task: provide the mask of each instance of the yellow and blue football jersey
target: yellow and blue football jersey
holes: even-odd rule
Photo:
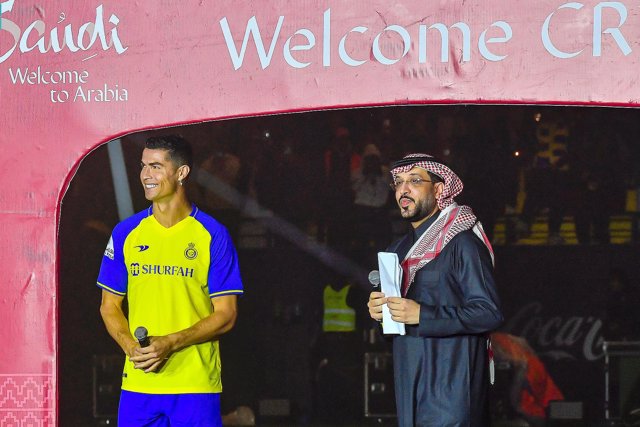
[[[146,327],[150,336],[160,336],[186,329],[212,313],[211,298],[227,295],[238,295],[243,293],[236,251],[226,229],[217,221],[194,206],[191,215],[169,228],[162,226],[153,216],[151,207],[119,223],[114,229],[103,258],[98,278],[97,285],[106,291],[126,297],[128,301],[128,319],[131,332],[140,326]],[[134,368],[128,357],[124,365],[122,389],[135,392],[165,394],[222,392],[220,374],[221,367],[217,340],[187,347],[172,354],[160,371],[150,374]]]

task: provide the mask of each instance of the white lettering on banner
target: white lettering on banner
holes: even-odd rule
[[[365,63],[365,60],[356,60],[350,57],[346,51],[345,46],[346,42],[347,35],[343,36],[339,44],[339,54],[340,58],[346,65],[353,66],[359,66]],[[359,26],[350,30],[350,32],[355,32],[363,34],[369,29],[367,27]]]
[[[627,19],[627,9],[622,3],[616,2],[604,2],[595,6],[594,11],[593,51],[593,56],[598,57],[602,55],[602,33],[611,34],[620,49],[625,56],[629,55],[632,50],[620,30],[620,29]],[[602,18],[603,8],[613,8],[619,13],[620,21],[617,28],[609,28],[603,31],[602,28]]]
[[[506,55],[497,55],[491,52],[486,45],[488,43],[505,43],[511,40],[513,34],[510,26],[506,22],[502,21],[498,21],[491,25],[497,27],[498,27],[504,32],[504,36],[500,38],[496,37],[491,38],[485,41],[486,37],[487,30],[483,31],[481,34],[478,46],[481,53],[487,60],[495,62],[500,61],[506,58]]]
[[[120,89],[116,84],[113,88],[106,84],[104,84],[102,88],[97,88],[87,89],[80,86],[77,87],[73,101],[76,102],[99,102],[128,101],[128,93],[126,89]]]
[[[620,30],[627,18],[628,12],[626,7],[621,2],[602,2],[597,4],[594,8],[593,19],[594,17],[592,43],[593,41],[592,54],[595,58],[602,56],[602,33],[610,34],[623,54],[627,56],[633,51]],[[563,59],[567,59],[575,57],[581,54],[585,50],[583,49],[576,52],[565,52],[558,49],[551,39],[550,30],[550,26],[551,20],[556,12],[552,12],[545,20],[541,32],[542,42],[546,50],[554,56]],[[620,20],[618,26],[613,28],[602,29],[603,23],[602,24],[603,10],[606,8],[614,9],[618,13]],[[581,3],[575,2],[570,2],[562,5],[557,9],[567,9],[580,10],[585,6]]]
[[[385,28],[382,32],[389,31],[393,31],[400,35],[402,39],[404,48],[401,57],[404,57],[409,51],[411,44],[411,39],[409,33],[403,27],[396,25],[392,25]],[[379,33],[375,38],[373,42],[373,53],[375,58],[381,63],[385,65],[392,65],[398,62],[401,59],[395,59],[395,60],[385,57],[380,48],[379,39],[383,33]]]
[[[541,315],[542,303],[534,302],[522,307],[507,323],[506,330],[511,334],[525,338],[535,348],[549,355],[560,358],[576,358],[566,350],[580,346],[585,359],[589,361],[597,360],[603,356],[602,349],[603,338],[601,334],[602,324],[601,320],[592,316],[573,316],[566,318],[556,316],[547,318]]]
[[[277,23],[268,53],[265,52],[264,46],[256,18],[254,15],[248,22],[246,27],[245,34],[239,54],[237,50],[226,18],[223,18],[220,22],[229,53],[235,69],[239,69],[242,65],[250,34],[253,37],[263,70],[269,66],[275,47],[277,39],[281,29],[284,17],[280,16]]]
[[[243,65],[250,38],[253,40],[262,69],[269,67],[272,61],[285,18],[280,15],[270,40],[263,40],[256,16],[252,16],[247,22],[240,49],[236,45],[227,17],[222,18],[219,22],[233,67],[237,71]],[[412,34],[404,27],[399,25],[389,25],[373,37],[369,47],[375,61],[384,65],[393,65],[406,57],[412,45]],[[462,62],[471,61],[471,30],[468,24],[459,22],[448,27],[441,23],[435,23],[429,26],[422,24],[418,25],[418,61],[422,64],[427,62],[427,30],[437,30],[440,34],[440,62],[449,62],[449,28],[457,28],[462,34]],[[301,62],[293,57],[291,52],[300,50],[311,51],[316,47],[316,36],[309,28],[300,28],[288,37],[283,45],[283,60],[293,68],[305,68],[313,62]],[[501,37],[486,38],[487,29],[480,34],[478,41],[479,52],[485,59],[495,62],[505,60],[508,55],[498,55],[488,50],[487,43],[506,43],[511,39],[513,31],[506,21],[495,21],[489,28],[497,27],[505,34]],[[364,64],[372,59],[353,58],[347,50],[347,38],[357,36],[353,33],[362,35],[369,31],[368,27],[360,25],[352,28],[342,35],[338,44],[338,56],[345,65],[356,67]],[[323,14],[322,41],[322,65],[326,67],[331,66],[331,9],[327,9]],[[390,58],[381,50],[380,38],[390,31],[400,37],[402,48],[399,57]],[[306,44],[290,47],[294,36],[302,36],[308,40]],[[269,50],[265,51],[265,43],[269,43]],[[370,50],[361,50],[366,54]]]
[[[427,63],[427,29],[436,29],[440,32],[441,40],[441,46],[440,61],[444,63],[449,61],[449,28],[440,23],[436,23],[427,28],[425,24],[419,27],[419,63]],[[471,60],[471,54],[470,50],[471,40],[471,31],[468,25],[464,23],[459,22],[452,25],[451,28],[455,28],[460,30],[463,38],[462,59],[463,62],[467,62]]]
[[[2,16],[13,10],[15,0],[0,2],[0,38],[8,33],[13,40],[8,49],[3,51],[0,43],[0,64],[8,59],[16,50],[24,54],[34,51],[44,54],[48,52],[58,53],[66,49],[73,53],[89,51],[100,39],[100,46],[104,51],[114,48],[119,55],[129,49],[123,45],[119,37],[117,29],[119,18],[113,14],[108,18],[112,26],[108,34],[105,28],[102,4],[95,8],[95,20],[82,24],[74,35],[74,27],[70,24],[66,25],[61,35],[57,26],[51,29],[47,36],[45,23],[40,20],[34,21],[23,30],[14,22]],[[8,67],[10,82],[15,85],[34,86],[43,85],[53,87],[49,92],[49,101],[54,104],[62,104],[68,102],[128,102],[128,91],[117,84],[98,83],[97,87],[86,87],[90,76],[88,70],[51,70],[38,66],[33,67]],[[58,25],[66,20],[66,13],[60,13]],[[96,53],[82,60],[85,61],[97,55]]]
[[[113,102],[115,101],[124,102],[128,101],[128,93],[127,89],[119,87],[118,84],[110,85],[105,83],[100,87],[87,88],[86,85],[89,80],[89,72],[86,70],[75,70],[53,71],[43,69],[39,66],[34,69],[28,67],[20,68],[22,67],[15,68],[9,67],[8,72],[12,83],[30,86],[34,86],[41,85],[59,87],[49,90],[50,98],[49,99],[51,103],[60,104],[70,101],[87,103],[96,102]],[[78,85],[73,89],[66,88],[65,90],[59,86],[71,84]]]
[[[12,69],[10,66],[9,70],[10,78],[13,84],[21,83],[22,84],[34,85],[65,84],[71,83],[73,84],[86,83],[89,76],[88,70],[77,71],[77,70],[56,71],[42,70],[40,65],[35,70],[30,70],[30,67]]]
[[[330,45],[331,47],[331,13],[329,8],[323,13],[323,27],[324,31],[323,38],[323,66],[328,67],[331,63]]]
[[[51,29],[47,38],[45,23],[41,20],[37,20],[28,25],[23,32],[15,22],[1,16],[12,11],[15,0],[11,0],[0,3],[0,35],[5,31],[14,39],[6,51],[0,51],[0,63],[7,61],[17,48],[21,53],[27,53],[36,50],[42,54],[52,51],[57,54],[66,48],[72,52],[86,51],[92,48],[99,38],[103,52],[113,47],[118,54],[124,53],[128,48],[123,45],[119,37],[117,27],[120,21],[116,15],[112,13],[108,22],[112,25],[107,38],[103,14],[103,4],[96,7],[95,20],[81,25],[74,35],[74,27],[70,24],[65,25],[62,36],[57,26]],[[62,23],[66,18],[65,14],[61,12],[58,24]],[[34,42],[30,42],[35,37],[40,37]]]
[[[304,68],[311,64],[310,62],[303,63],[295,60],[290,51],[308,50],[315,46],[315,36],[311,31],[304,29],[296,31],[295,35],[301,35],[306,37],[308,43],[305,45],[298,45],[290,47],[291,40],[293,39],[293,36],[288,38],[285,44],[284,52],[285,60],[296,68]]]
[[[472,61],[472,26],[464,22],[457,22],[449,26],[439,22],[428,24],[422,23],[408,27],[397,25],[388,25],[377,34],[369,34],[372,29],[364,25],[357,25],[338,36],[337,46],[331,46],[332,35],[331,9],[326,9],[322,17],[321,38],[308,28],[301,28],[285,35],[281,34],[284,27],[285,15],[280,15],[274,28],[269,30],[272,36],[263,38],[256,16],[249,18],[244,29],[244,37],[238,50],[227,18],[223,17],[219,22],[234,70],[242,68],[251,38],[263,70],[272,64],[278,50],[282,47],[282,60],[295,69],[306,68],[315,62],[308,59],[314,50],[321,50],[315,61],[325,67],[330,67],[333,49],[337,50],[337,56],[344,65],[355,67],[371,62],[391,66],[408,57],[412,45],[417,50],[417,64],[408,64],[410,69],[416,69],[415,65],[428,63],[428,32],[440,34],[439,62],[444,63],[454,60],[463,63]],[[596,3],[592,11],[592,57],[602,57],[603,34],[610,35],[620,51],[627,57],[633,51],[622,31],[628,17],[627,7],[619,0]],[[507,59],[508,54],[496,51],[497,44],[505,45],[514,38],[514,30],[506,20],[496,20],[477,35],[477,46],[480,56],[486,61],[499,62]],[[548,15],[541,26],[541,41],[545,50],[556,58],[567,59],[573,58],[583,53],[585,48],[574,51],[562,51],[558,46],[558,41],[565,41],[576,34],[562,34],[561,30],[573,30],[571,26],[560,27],[557,33],[551,34],[552,20],[560,10],[565,10],[569,13],[582,10],[585,6],[578,2],[567,2]],[[451,59],[450,35],[452,28],[461,33],[461,57]],[[383,51],[381,40],[390,36],[399,39],[400,50],[390,55],[389,50]],[[614,13],[619,18],[617,26],[604,28],[603,17]],[[307,61],[293,55],[297,51],[307,51]],[[347,45],[355,42],[360,48],[348,50]],[[306,39],[304,43],[293,44],[295,37]],[[265,44],[269,44],[269,50],[265,50]],[[361,41],[366,41],[366,46],[362,46]],[[280,44],[281,36],[285,43]]]

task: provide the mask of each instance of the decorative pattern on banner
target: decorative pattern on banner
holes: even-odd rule
[[[9,374],[0,376],[0,427],[45,427],[54,425],[53,376],[41,374]]]

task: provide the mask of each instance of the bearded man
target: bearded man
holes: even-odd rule
[[[392,185],[401,216],[412,224],[413,230],[387,249],[397,254],[403,270],[401,297],[386,297],[382,292],[371,292],[368,304],[370,317],[381,322],[383,305],[387,305],[393,320],[405,324],[406,334],[395,336],[393,340],[394,374],[398,423],[399,427],[454,426],[477,427],[490,425],[488,394],[491,370],[489,333],[503,322],[493,276],[493,251],[480,223],[468,206],[458,206],[453,198],[462,192],[463,182],[450,168],[430,155],[410,154],[391,165]]]

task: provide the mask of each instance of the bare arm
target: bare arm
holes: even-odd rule
[[[219,297],[212,298],[213,313],[199,321],[190,327],[165,336],[150,337],[150,346],[142,348],[136,348],[133,356],[129,359],[134,363],[134,367],[150,372],[157,370],[161,365],[172,353],[189,346],[216,339],[233,328],[237,317],[237,295],[227,295]]]
[[[171,351],[177,351],[188,346],[208,341],[218,337],[231,330],[235,323],[237,316],[237,295],[228,295],[211,299],[213,310],[212,314],[204,318],[192,326],[183,330],[167,336],[172,342]]]
[[[131,357],[134,353],[135,348],[139,346],[137,342],[131,335],[127,319],[122,309],[122,305],[124,297],[102,290],[102,299],[100,307],[100,313],[107,330],[110,335],[122,349],[127,356]]]

